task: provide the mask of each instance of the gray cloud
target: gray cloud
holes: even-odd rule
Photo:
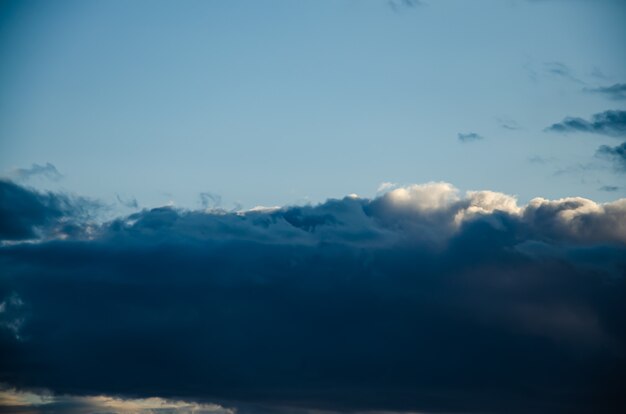
[[[47,162],[45,165],[42,165],[34,163],[30,168],[19,168],[14,170],[13,174],[17,180],[27,180],[37,176],[43,177],[53,181],[57,181],[63,178],[63,176],[52,163]]]
[[[585,88],[584,91],[594,93],[605,95],[611,99],[616,100],[626,100],[626,84],[615,83],[617,84],[605,87],[589,88]]]
[[[585,132],[613,136],[621,136],[626,135],[626,111],[618,110],[607,110],[593,115],[590,121],[576,117],[566,117],[563,121],[554,124],[547,128],[546,131],[563,133],[576,132]]]
[[[626,365],[622,354],[626,346],[626,199],[603,204],[577,197],[552,200],[537,198],[522,206],[512,196],[490,191],[460,192],[447,182],[393,188],[373,200],[351,196],[310,206],[257,209],[235,213],[158,208],[120,217],[100,225],[73,219],[86,229],[73,235],[56,232],[58,225],[72,219],[73,209],[48,208],[59,195],[39,193],[7,182],[0,183],[13,196],[3,199],[2,217],[30,229],[37,226],[39,238],[21,244],[13,234],[0,248],[0,302],[18,296],[22,305],[12,308],[10,320],[22,320],[18,335],[0,326],[0,380],[22,390],[47,389],[58,395],[73,395],[80,400],[94,394],[143,399],[156,396],[164,400],[210,402],[241,413],[366,412],[623,412]],[[30,203],[45,208],[35,221],[25,210],[5,206]]]
[[[464,142],[471,142],[480,140],[484,139],[484,137],[478,134],[473,132],[468,132],[470,133],[458,133],[457,137],[459,141]]]

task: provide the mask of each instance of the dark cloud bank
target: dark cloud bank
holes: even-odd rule
[[[45,390],[74,396],[107,395],[141,398],[153,396],[199,402],[216,402],[244,413],[301,412],[318,409],[340,412],[364,411],[498,413],[625,412],[626,363],[626,199],[603,205],[581,198],[555,200],[535,199],[520,208],[512,197],[488,191],[460,194],[449,184],[433,183],[396,189],[374,200],[348,197],[314,206],[256,209],[243,213],[187,211],[158,207],[97,226],[84,219],[84,201],[65,196],[37,193],[8,182],[0,182],[1,245],[0,263],[0,383],[23,390]],[[47,405],[23,408],[45,412]]]

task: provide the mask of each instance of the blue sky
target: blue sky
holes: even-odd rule
[[[140,206],[152,207],[172,201],[181,206],[198,207],[202,191],[219,195],[225,208],[317,202],[351,193],[372,196],[383,181],[401,184],[448,181],[464,190],[489,189],[518,195],[522,202],[536,196],[556,198],[575,194],[605,202],[626,195],[623,178],[594,154],[599,145],[618,145],[620,140],[602,135],[545,133],[544,129],[570,115],[587,119],[597,112],[626,109],[626,102],[583,90],[623,83],[626,79],[626,48],[620,47],[626,37],[626,7],[622,1],[499,1],[431,0],[410,5],[374,0],[324,1],[221,1],[152,2],[42,1],[7,2],[3,5],[0,44],[0,172],[9,177],[15,169],[51,162],[64,177],[56,183],[32,178],[28,185],[74,192],[110,201],[136,198]],[[475,133],[484,139],[460,142],[458,134]],[[620,188],[612,193],[598,190],[606,186]]]

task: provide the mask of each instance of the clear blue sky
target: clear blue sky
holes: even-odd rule
[[[403,184],[447,180],[463,190],[488,189],[519,195],[521,202],[537,196],[553,198],[578,195],[604,201],[626,196],[625,175],[594,154],[600,145],[617,146],[625,139],[604,134],[547,132],[543,130],[569,116],[587,119],[606,110],[626,110],[626,101],[589,90],[626,83],[626,2],[613,0],[427,0],[410,7],[397,0],[395,8],[384,0],[234,1],[31,1],[1,3],[0,26],[0,174],[11,177],[17,169],[51,162],[64,177],[58,182],[33,177],[26,183],[41,189],[63,190],[112,202],[135,198],[143,208],[174,202],[179,206],[198,208],[202,191],[218,194],[225,208],[315,202],[352,193],[372,197],[382,181]],[[458,134],[472,133],[483,139],[461,141]]]

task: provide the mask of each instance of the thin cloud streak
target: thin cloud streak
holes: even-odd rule
[[[584,91],[591,93],[600,94],[614,100],[626,100],[626,84],[618,83],[609,86],[603,87],[589,88],[585,88]]]

